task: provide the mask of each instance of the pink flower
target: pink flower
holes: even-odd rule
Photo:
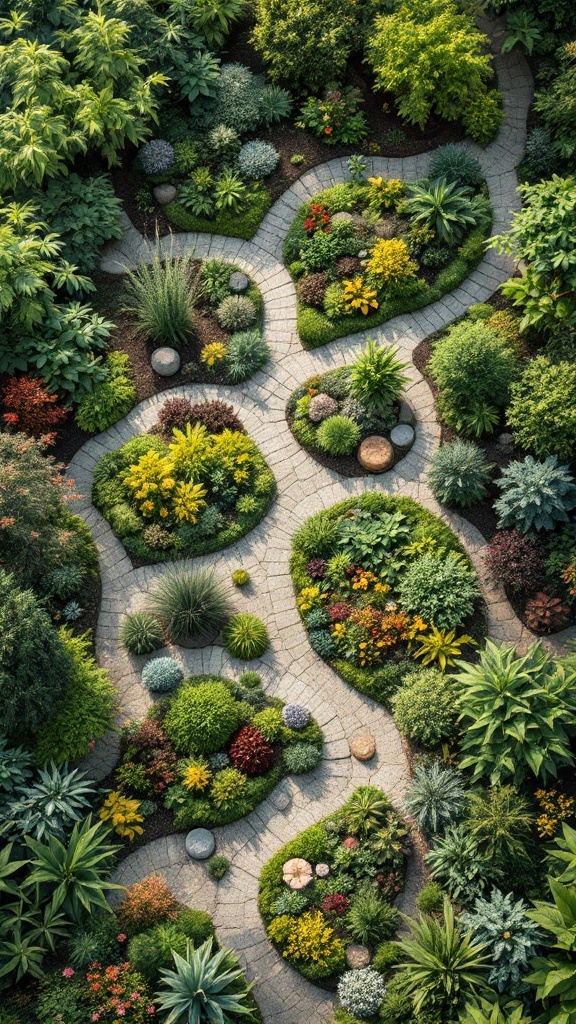
[[[155,1013],[155,1009],[153,1005],[149,1004],[148,1004],[146,1008],[146,1012],[149,1014],[153,1014]]]
[[[70,967],[66,967],[62,972],[62,976],[68,979],[73,977],[75,973],[75,971]]]
[[[132,1001],[138,1001],[142,998],[141,997],[140,993],[136,992],[132,992],[134,993],[131,993],[130,998]]]
[[[100,1017],[100,1015],[98,1012],[94,1012],[92,1016],[92,1021],[95,1022],[99,1021]]]
[[[123,933],[121,933],[116,936],[118,942],[122,943],[122,942],[126,941],[127,936]],[[96,741],[92,741],[93,744]]]
[[[118,1016],[124,1016],[125,1014],[125,1008],[122,1006],[117,1006],[116,1010],[115,1011]]]

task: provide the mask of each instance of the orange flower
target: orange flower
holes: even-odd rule
[[[332,127],[327,126],[327,127],[324,128],[324,134],[330,135],[331,134],[333,130]]]

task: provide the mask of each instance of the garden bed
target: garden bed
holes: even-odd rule
[[[214,552],[235,542],[258,524],[269,508],[276,491],[275,477],[256,445],[251,441],[231,407],[219,401],[193,404],[183,398],[167,400],[152,433],[135,437],[121,448],[100,458],[94,473],[93,500],[131,556],[141,564]]]
[[[236,681],[216,676],[193,676],[178,683],[183,674],[174,660],[164,657],[147,662],[143,677],[149,672],[148,684],[158,695],[172,686],[174,692],[157,700],[144,722],[132,722],[123,729],[120,761],[101,789],[111,791],[101,815],[125,814],[118,833],[127,841],[126,854],[160,836],[201,827],[210,829],[236,821],[253,811],[286,775],[310,771],[320,762],[323,740],[320,728],[303,707],[267,697],[256,672],[244,672]]]

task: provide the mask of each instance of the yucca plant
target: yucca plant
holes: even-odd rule
[[[402,960],[394,968],[399,971],[398,989],[410,997],[417,1015],[425,1006],[428,1013],[432,1009],[439,1020],[454,1020],[466,1002],[487,988],[484,978],[484,969],[488,958],[482,945],[474,942],[470,932],[465,932],[456,924],[451,903],[446,899],[444,903],[443,920],[439,921],[432,917],[421,917],[418,922],[406,918],[413,938],[403,940],[398,944]]]
[[[480,209],[473,201],[472,191],[468,188],[442,178],[437,180],[417,182],[407,186],[408,197],[403,204],[403,211],[409,214],[413,223],[421,223],[432,229],[440,241],[451,244],[459,241],[467,229],[477,224],[482,218]]]
[[[443,766],[438,760],[429,767],[423,765],[417,766],[405,803],[406,809],[413,819],[417,827],[427,836],[443,833],[449,825],[457,822],[464,815],[467,802],[462,776],[455,769]]]
[[[150,597],[150,609],[158,618],[174,641],[195,636],[207,637],[220,630],[228,618],[228,609],[229,589],[208,570],[196,570],[172,569],[165,573]]]
[[[194,270],[192,261],[193,253],[177,256],[172,248],[166,257],[157,239],[153,259],[149,265],[143,263],[134,270],[127,270],[126,300],[123,309],[134,318],[137,332],[159,345],[165,344],[180,347],[194,327],[194,310],[199,294],[199,272]]]
[[[482,855],[475,839],[462,824],[450,826],[442,837],[435,837],[430,851],[425,857],[425,862],[429,870],[432,880],[440,882],[454,900],[465,905],[483,892],[488,881],[494,877],[491,867]]]
[[[211,937],[195,950],[189,940],[185,958],[173,951],[175,970],[162,969],[161,980],[166,991],[160,991],[155,1000],[160,1010],[164,1024],[232,1024],[237,1015],[251,1016],[252,1012],[247,1000],[252,986],[247,984],[239,967],[236,955],[224,948],[213,954],[213,942]]]
[[[364,350],[359,351],[350,369],[349,378],[351,396],[362,402],[369,415],[383,417],[388,415],[394,403],[398,398],[402,389],[409,379],[403,372],[407,366],[396,358],[396,350],[389,346],[378,346],[373,339],[368,339]]]
[[[85,781],[86,773],[77,769],[69,772],[67,763],[59,767],[52,761],[38,771],[38,779],[32,784],[28,783],[25,789],[16,794],[17,798],[12,800],[4,812],[4,820],[0,827],[0,835],[15,837],[19,835],[31,835],[39,841],[49,835],[63,837],[72,826],[74,822],[78,822],[90,803],[90,797],[94,792],[94,788]]]

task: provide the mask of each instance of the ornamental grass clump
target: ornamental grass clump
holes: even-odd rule
[[[468,507],[483,500],[487,493],[491,466],[487,464],[482,451],[473,441],[455,440],[435,450],[429,470],[429,481],[432,492],[437,499],[448,506]]]
[[[227,650],[232,656],[248,661],[263,655],[269,645],[269,638],[268,631],[264,623],[257,617],[249,613],[240,613],[231,617],[225,627],[223,635],[224,643]]]
[[[120,642],[130,654],[139,655],[150,653],[164,645],[164,631],[156,616],[148,612],[136,612],[128,614],[124,619],[120,629]]]
[[[229,591],[209,570],[195,570],[173,569],[166,572],[162,577],[149,598],[150,609],[155,614],[171,637],[175,641],[197,637],[208,637],[219,631],[224,625],[227,619],[229,610]]]
[[[126,301],[123,310],[133,317],[137,332],[159,345],[170,345],[178,348],[186,342],[188,336],[194,329],[194,311],[199,295],[199,273],[193,268],[193,254],[178,256],[172,251],[166,256],[157,240],[154,256],[150,264],[142,264],[135,270],[127,270]]]

